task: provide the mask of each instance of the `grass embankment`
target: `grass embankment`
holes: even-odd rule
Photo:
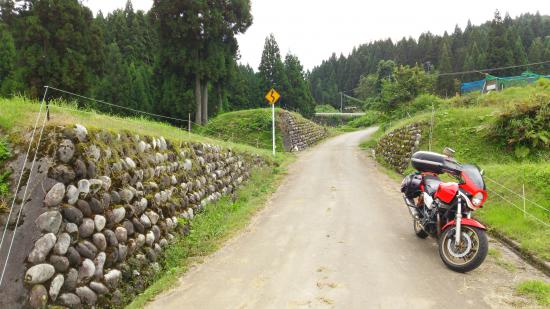
[[[550,228],[521,211],[523,207],[522,191],[524,184],[527,199],[526,210],[540,220],[550,224],[550,213],[541,208],[550,209],[550,164],[550,149],[534,151],[524,158],[518,158],[513,151],[490,136],[491,125],[496,121],[500,111],[515,105],[527,103],[535,99],[550,99],[550,89],[538,85],[522,88],[511,88],[501,92],[482,95],[471,95],[444,100],[435,113],[431,150],[439,152],[445,147],[450,147],[456,150],[456,157],[459,161],[478,164],[486,173],[486,182],[489,193],[489,199],[483,208],[476,211],[475,215],[496,231],[518,242],[522,248],[546,260],[550,260]],[[430,121],[431,112],[419,114],[387,125],[386,132],[413,122]],[[429,132],[424,132],[420,150],[429,150]],[[372,147],[383,133],[378,131],[373,140],[365,142],[362,147]],[[511,201],[521,209],[516,208],[506,200]],[[510,189],[516,193],[509,191],[498,184]],[[406,172],[413,172],[412,167]]]
[[[196,129],[200,134],[210,136],[221,140],[234,141],[262,149],[272,149],[272,111],[268,108],[262,108],[258,109],[252,109],[225,113],[213,118],[206,126]],[[277,127],[276,132],[276,146],[279,150],[283,149],[283,135]],[[276,122],[278,121],[277,117],[278,109],[276,109]]]
[[[93,110],[80,110],[73,104],[56,101],[50,103],[51,120],[46,125],[66,125],[78,123],[92,129],[104,129],[112,131],[119,131],[124,130],[133,132],[140,135],[152,135],[163,136],[174,141],[210,143],[234,149],[234,150],[255,153],[271,160],[272,156],[270,151],[246,145],[238,139],[238,135],[231,141],[224,139],[218,140],[214,138],[188,132],[186,124],[182,124],[182,129],[166,123],[155,121],[145,117],[121,117],[99,113]],[[22,140],[22,134],[34,125],[39,108],[39,104],[35,101],[22,98],[16,98],[10,99],[0,98],[0,128],[4,129],[10,140],[18,144],[25,144],[26,140]]]
[[[192,263],[199,261],[216,250],[228,239],[244,227],[255,213],[264,206],[270,194],[274,192],[283,176],[287,164],[293,160],[294,156],[284,153],[278,153],[276,157],[272,156],[271,151],[241,144],[241,141],[247,142],[247,135],[236,127],[233,141],[215,139],[196,134],[191,134],[184,129],[177,128],[170,125],[143,118],[126,118],[101,114],[91,110],[73,110],[76,106],[58,103],[51,105],[51,120],[47,125],[68,125],[78,123],[90,128],[102,129],[115,131],[126,130],[142,135],[165,136],[173,141],[209,143],[231,148],[237,151],[254,153],[262,156],[269,162],[275,163],[252,172],[251,178],[231,197],[227,196],[208,207],[190,222],[190,232],[188,236],[181,236],[165,250],[160,269],[154,277],[144,278],[150,286],[135,299],[127,299],[130,308],[140,308],[154,296],[173,285]],[[23,135],[31,129],[39,110],[39,103],[21,98],[0,99],[0,129],[15,144],[25,145],[28,141],[24,140]],[[234,120],[246,127],[248,122],[240,116],[224,118],[228,125]],[[0,168],[6,149],[0,135]],[[264,110],[260,110],[261,115],[266,114]],[[269,113],[269,123],[271,118]]]
[[[10,193],[9,186],[9,180],[10,172],[5,169],[5,163],[9,160],[11,156],[11,152],[7,141],[2,135],[0,131],[0,212],[4,211],[8,209],[9,191]]]

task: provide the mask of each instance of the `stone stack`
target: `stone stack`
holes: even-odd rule
[[[376,147],[375,152],[377,159],[382,160],[393,169],[402,174],[406,170],[409,165],[412,154],[418,150],[421,140],[422,130],[426,127],[426,123],[413,123],[389,132],[380,139]]]
[[[319,141],[328,136],[328,132],[326,128],[320,126],[300,116],[284,110],[279,111],[280,127],[283,132],[283,137],[285,150],[290,152],[301,151],[315,144]]]
[[[47,175],[58,182],[50,188],[45,188],[44,211],[34,222],[42,234],[27,257],[28,267],[23,278],[30,290],[29,305],[34,308],[41,308],[47,305],[59,305],[67,307],[118,307],[127,298],[142,291],[156,271],[160,269],[159,260],[163,254],[163,249],[178,235],[188,233],[190,220],[209,204],[232,192],[247,178],[252,167],[265,164],[260,157],[247,154],[237,154],[230,150],[206,144],[194,143],[175,144],[161,137],[142,137],[128,133],[113,133],[106,131],[89,132],[85,127],[78,125],[74,127],[48,129],[47,146],[43,149],[54,161]]]

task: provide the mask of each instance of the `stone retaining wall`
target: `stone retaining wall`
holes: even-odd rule
[[[376,147],[375,152],[377,159],[381,159],[392,168],[401,174],[406,170],[409,165],[412,154],[417,151],[420,144],[422,132],[426,127],[426,123],[414,123],[392,131],[383,136],[379,141]]]
[[[161,137],[137,136],[127,132],[89,131],[83,126],[49,128],[40,153],[45,153],[50,162],[47,175],[50,185],[44,189],[43,211],[34,221],[39,236],[27,258],[27,269],[21,270],[21,278],[29,289],[28,304],[33,308],[42,308],[46,305],[59,305],[69,307],[121,307],[125,297],[141,292],[152,275],[160,269],[159,261],[165,248],[176,236],[188,233],[190,220],[207,205],[232,192],[247,178],[252,167],[264,165],[264,159],[248,154],[238,154],[230,150],[211,145],[195,143],[173,143]]]
[[[302,117],[297,116],[290,112],[283,110],[281,110],[278,115],[279,119],[279,126],[283,133],[283,141],[285,150],[290,152],[301,151],[315,144],[319,141],[328,136],[328,132],[326,128],[320,126]]]

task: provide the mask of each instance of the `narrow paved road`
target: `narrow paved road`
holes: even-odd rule
[[[253,221],[248,230],[228,244],[221,250],[181,278],[178,285],[149,304],[150,308],[403,308],[427,308],[504,307],[514,303],[511,283],[537,272],[517,261],[512,262],[524,267],[520,275],[509,273],[490,259],[479,269],[467,275],[454,273],[446,269],[440,260],[434,240],[420,240],[414,236],[408,212],[402,204],[396,183],[380,172],[356,145],[373,131],[367,130],[338,136],[301,155],[290,169],[289,175],[265,209]]]

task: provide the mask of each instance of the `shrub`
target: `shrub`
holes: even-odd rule
[[[335,113],[339,112],[338,110],[331,105],[327,104],[323,104],[325,105],[317,105],[315,108],[315,112],[320,113]]]
[[[348,126],[355,128],[362,128],[371,126],[377,123],[383,122],[383,118],[384,118],[382,113],[375,111],[367,111],[366,114],[349,122]]]
[[[490,137],[495,137],[505,144],[515,149],[516,156],[522,158],[527,156],[532,149],[544,149],[550,147],[550,104],[545,95],[533,95],[528,101],[514,106],[500,113],[500,114],[490,131]]]

